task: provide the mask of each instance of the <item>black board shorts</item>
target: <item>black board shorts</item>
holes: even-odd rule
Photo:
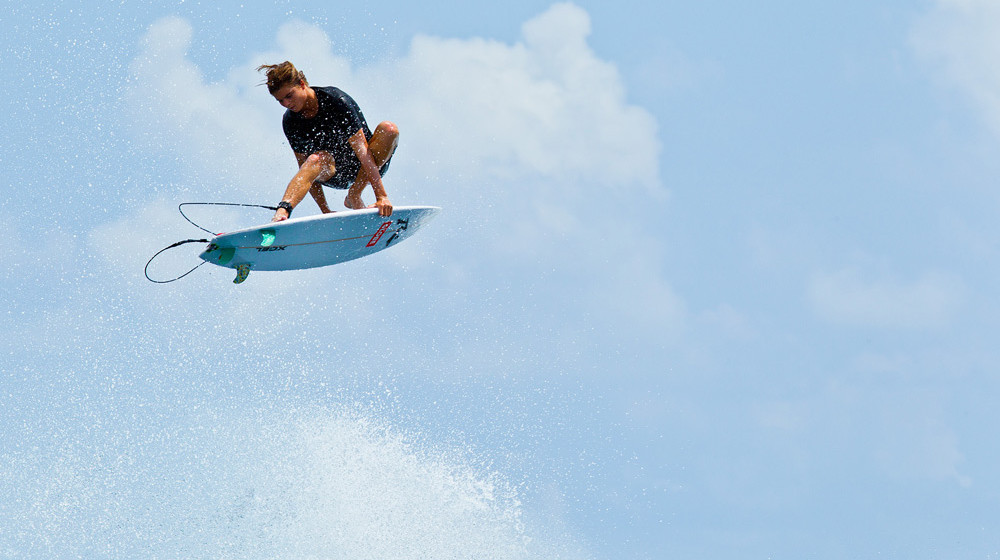
[[[355,158],[351,158],[343,167],[334,162],[336,167],[336,173],[330,180],[319,183],[326,187],[336,189],[349,189],[354,182],[361,167],[360,161]],[[392,156],[380,167],[379,172],[380,176],[384,177],[389,167],[392,157]]]

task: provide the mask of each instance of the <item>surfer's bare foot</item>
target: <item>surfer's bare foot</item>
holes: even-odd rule
[[[361,209],[366,208],[360,196],[353,197],[355,196],[348,195],[345,199],[344,202],[345,207],[352,209]]]

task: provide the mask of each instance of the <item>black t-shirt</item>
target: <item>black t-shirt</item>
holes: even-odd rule
[[[295,153],[308,155],[320,151],[328,152],[333,156],[337,171],[335,177],[326,183],[332,186],[338,186],[353,181],[360,167],[360,163],[347,140],[359,130],[363,128],[366,139],[370,139],[372,134],[359,107],[351,97],[336,87],[314,87],[318,104],[318,112],[313,118],[306,118],[289,110],[285,112],[282,123],[284,132],[289,143]]]

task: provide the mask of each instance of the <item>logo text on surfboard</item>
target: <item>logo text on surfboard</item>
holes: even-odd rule
[[[366,246],[367,247],[371,247],[375,245],[392,224],[391,220],[383,223],[378,230],[372,237]]]

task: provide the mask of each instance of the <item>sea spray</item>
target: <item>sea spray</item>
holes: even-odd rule
[[[0,455],[4,460],[0,512],[5,518],[0,538],[0,557],[287,558],[343,559],[472,558],[511,559],[553,557],[553,544],[530,539],[522,521],[522,505],[515,485],[457,451],[437,449],[415,435],[396,429],[370,412],[344,407],[206,407],[166,423],[110,423],[90,415],[75,426],[53,431],[32,446]]]

